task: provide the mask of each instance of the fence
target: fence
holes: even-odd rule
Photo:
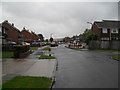
[[[120,41],[114,41],[116,40],[112,41],[90,41],[89,44],[89,48],[92,49],[98,48],[109,49],[119,49],[120,51]]]

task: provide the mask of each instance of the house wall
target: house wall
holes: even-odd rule
[[[21,32],[23,35],[23,40],[29,42],[33,42],[34,40],[38,40],[40,38],[35,34],[33,34],[26,30],[22,30]]]
[[[38,40],[40,38],[35,34],[33,34],[32,37],[33,40]]]
[[[114,33],[110,32],[115,28],[100,28],[94,23],[92,26],[92,27],[91,31],[96,34],[100,37],[100,40],[104,40],[104,39],[107,40],[112,40],[117,39],[115,40],[120,40],[120,29],[118,29],[118,33]],[[107,33],[103,33],[103,29],[106,29],[107,31]],[[105,38],[106,38],[107,39],[105,39]]]
[[[32,34],[25,30],[22,30],[21,32],[23,35],[23,40],[32,40],[32,36],[33,38]]]
[[[99,27],[94,23],[92,26],[91,31],[96,34],[100,37],[101,35],[101,31]]]

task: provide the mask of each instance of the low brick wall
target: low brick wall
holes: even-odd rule
[[[17,45],[19,46],[15,46],[14,49],[14,57],[17,58],[23,58],[27,56],[31,53],[30,46],[31,45]]]
[[[19,55],[19,58],[23,58],[28,56],[28,55],[32,53],[32,51],[30,50],[24,53],[20,53]]]

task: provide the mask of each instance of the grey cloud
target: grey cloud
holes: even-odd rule
[[[105,2],[107,3],[93,2],[88,3],[80,2],[57,2],[59,3],[51,2],[43,2],[29,3],[31,2],[24,3],[26,2],[18,3],[11,2],[9,3],[7,2],[2,4],[3,10],[3,20],[7,19],[8,20],[15,23],[19,29],[22,29],[23,26],[25,26],[29,29],[34,31],[37,33],[41,33],[47,38],[49,38],[50,33],[53,33],[53,36],[56,37],[61,37],[70,36],[82,33],[86,28],[90,28],[90,25],[85,22],[94,22],[95,20],[112,19],[118,19],[117,2]]]

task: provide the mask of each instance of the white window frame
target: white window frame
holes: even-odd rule
[[[107,28],[103,28],[102,31],[102,33],[108,33]]]
[[[111,33],[118,33],[118,29],[117,28],[113,28],[112,30],[111,28]],[[116,32],[112,32],[115,30],[116,30]]]

